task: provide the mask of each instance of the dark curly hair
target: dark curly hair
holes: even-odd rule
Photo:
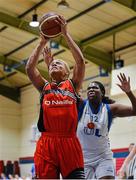
[[[115,103],[115,100],[111,99],[107,96],[105,96],[105,87],[104,86],[101,82],[97,81],[93,81],[92,83],[96,83],[99,87],[102,93],[102,102],[106,104],[111,104]]]

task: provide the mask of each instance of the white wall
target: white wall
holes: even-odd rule
[[[136,143],[136,116],[132,116],[134,117],[117,118],[115,118],[110,131],[110,135],[111,147],[112,149],[119,148],[124,148],[128,147],[128,145],[132,142]],[[130,105],[131,107],[131,104],[127,96],[124,92],[123,94],[115,95],[117,96],[112,96],[111,98],[116,100],[116,103],[124,104],[125,105]],[[133,92],[135,95],[136,97],[136,91],[133,91]]]
[[[114,122],[111,128],[110,134],[111,146],[113,148],[119,148],[128,147],[128,145],[132,142],[136,143],[136,115],[135,117],[131,117],[119,118],[114,119]],[[136,97],[136,77],[135,73],[136,69],[136,64],[131,65],[127,66],[126,66],[120,69],[112,71],[111,82],[111,93],[112,97],[111,98],[115,99],[117,103],[123,104],[126,105],[131,105],[131,104],[127,96],[116,84],[118,83],[120,84],[119,79],[118,81],[117,74],[118,76],[121,71],[121,73],[125,73],[126,77],[130,76],[130,81],[131,89],[135,95]]]
[[[39,93],[33,86],[29,86],[24,88],[21,90],[21,118],[22,122],[21,127],[22,131],[21,132],[21,148],[20,157],[33,156],[35,149],[35,144],[30,142],[30,141],[32,137],[32,126],[37,123],[37,121],[39,113]]]
[[[39,93],[33,86],[29,86],[24,88],[21,90],[21,103],[19,104],[9,99],[2,96],[0,96],[0,159],[5,161],[6,163],[6,160],[13,160],[11,161],[17,160],[21,157],[25,157],[32,156],[34,155],[35,147],[35,143],[31,142],[32,136],[32,126],[37,124],[37,122],[39,111]],[[32,164],[22,164],[20,165],[21,169],[21,175],[24,176],[30,174],[30,171]]]
[[[40,95],[38,91],[31,85],[21,89],[21,120],[22,122],[21,127],[21,131],[20,148],[20,156],[18,157],[24,157],[33,156],[35,151],[36,144],[34,142],[30,142],[33,137],[33,131],[32,133],[33,128],[32,127],[37,124],[38,117],[39,113],[39,99]],[[30,175],[32,164],[30,163],[27,164],[20,164],[21,174],[21,176],[26,176]]]
[[[0,96],[0,159],[5,160],[18,160],[20,148],[19,141],[20,143],[20,136],[21,120],[20,115],[21,113],[20,104],[6,98],[2,96]]]
[[[124,73],[126,76],[127,78],[129,75],[130,79],[131,87],[132,90],[136,90],[136,64],[134,64],[132,65],[126,66],[120,69],[114,70],[112,71],[111,82],[111,94],[112,96],[116,95],[121,94],[123,93],[121,89],[115,84],[119,83],[120,85],[119,79],[118,81],[117,75],[121,74],[119,73]]]

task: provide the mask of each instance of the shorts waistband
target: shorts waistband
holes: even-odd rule
[[[63,133],[49,132],[42,132],[41,135],[43,136],[56,137],[75,137],[76,135],[76,133]]]

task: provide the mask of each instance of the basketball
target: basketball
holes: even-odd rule
[[[61,26],[55,21],[58,16],[59,15],[53,12],[49,12],[51,13],[44,14],[41,18],[39,25],[39,29],[42,35],[46,36],[44,37],[52,38],[60,35],[61,33]]]

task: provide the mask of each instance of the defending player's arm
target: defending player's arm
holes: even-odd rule
[[[117,173],[120,178],[123,178],[125,174],[126,170],[127,167],[130,161],[132,160],[136,153],[136,145],[135,145],[132,150],[126,158],[122,165],[120,169]]]
[[[120,82],[120,84],[116,84],[123,90],[121,91],[124,91],[130,100],[132,105],[133,106],[127,106],[119,104],[113,104],[111,105],[111,109],[113,116],[122,117],[132,116],[136,115],[136,98],[132,92],[131,90],[130,83],[130,79],[128,76],[128,80],[126,77],[124,73],[122,73],[124,74],[120,73],[120,77],[118,74],[118,78]]]
[[[42,36],[41,35],[41,39],[39,43],[34,50],[30,56],[27,62],[26,67],[26,71],[30,79],[35,87],[41,92],[45,83],[46,80],[42,77],[39,71],[36,66],[38,62],[39,57],[42,52],[43,49],[48,40],[46,39]]]
[[[61,31],[71,51],[76,63],[74,68],[72,80],[74,84],[77,94],[79,90],[80,90],[84,76],[85,72],[85,61],[82,53],[80,49],[77,45],[73,40],[69,33],[68,34],[67,28],[67,24],[65,19],[61,16],[59,16],[58,20],[61,25]]]

